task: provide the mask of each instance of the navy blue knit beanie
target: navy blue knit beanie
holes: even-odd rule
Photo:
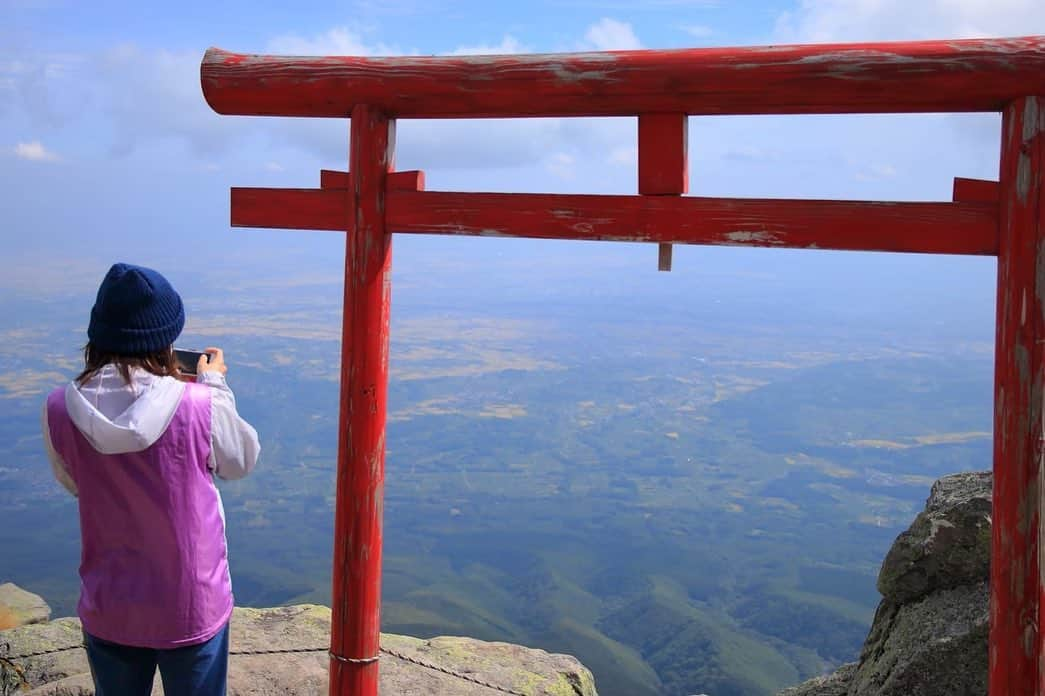
[[[148,268],[118,262],[112,266],[100,285],[88,328],[88,336],[92,345],[105,352],[120,355],[139,355],[158,351],[172,345],[183,329],[185,318],[182,300],[166,279],[158,272]]]

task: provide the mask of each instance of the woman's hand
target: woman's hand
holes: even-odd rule
[[[227,372],[227,367],[224,358],[223,350],[216,347],[208,347],[203,350],[207,355],[201,356],[197,365],[197,374],[201,374],[204,372],[218,372],[224,376]]]

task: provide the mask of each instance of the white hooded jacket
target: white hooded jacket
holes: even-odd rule
[[[160,377],[141,369],[131,369],[131,383],[125,383],[116,365],[106,365],[81,386],[71,382],[65,389],[65,404],[72,422],[96,450],[104,454],[117,454],[145,450],[163,435],[181,401],[186,384],[172,377]],[[197,381],[211,387],[211,453],[208,466],[220,478],[230,480],[243,478],[253,469],[259,456],[260,446],[256,430],[238,415],[233,393],[220,372],[206,371],[197,376]],[[42,416],[42,428],[45,448],[57,480],[75,496],[77,489],[61,456],[56,452],[51,440],[45,401]]]

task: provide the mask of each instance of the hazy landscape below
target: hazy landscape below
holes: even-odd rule
[[[763,695],[856,657],[877,602],[874,577],[885,550],[921,507],[933,479],[946,473],[990,467],[993,260],[676,248],[675,272],[656,274],[654,248],[524,242],[396,239],[387,461],[383,629],[423,637],[448,634],[503,640],[574,654],[593,670],[603,696]],[[340,257],[292,250],[278,263],[228,256],[196,268],[182,261],[165,270],[185,297],[190,319],[181,346],[223,345],[241,411],[261,433],[264,454],[253,477],[223,484],[236,601],[255,606],[330,600],[341,288]],[[5,551],[0,576],[43,595],[60,616],[76,611],[78,539],[75,502],[54,482],[41,451],[39,411],[43,394],[74,376],[93,293],[109,262],[43,263],[0,280],[0,541]]]

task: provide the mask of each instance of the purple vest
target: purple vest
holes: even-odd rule
[[[72,422],[66,409],[64,388],[53,391],[47,400],[48,420],[52,443],[77,487],[82,540],[81,589],[78,611],[84,630],[97,638],[124,645],[166,649],[202,643],[217,633],[229,619],[233,606],[222,505],[207,463],[211,450],[211,398],[209,386],[188,383],[168,428],[153,445],[139,452],[110,455],[98,453]]]

